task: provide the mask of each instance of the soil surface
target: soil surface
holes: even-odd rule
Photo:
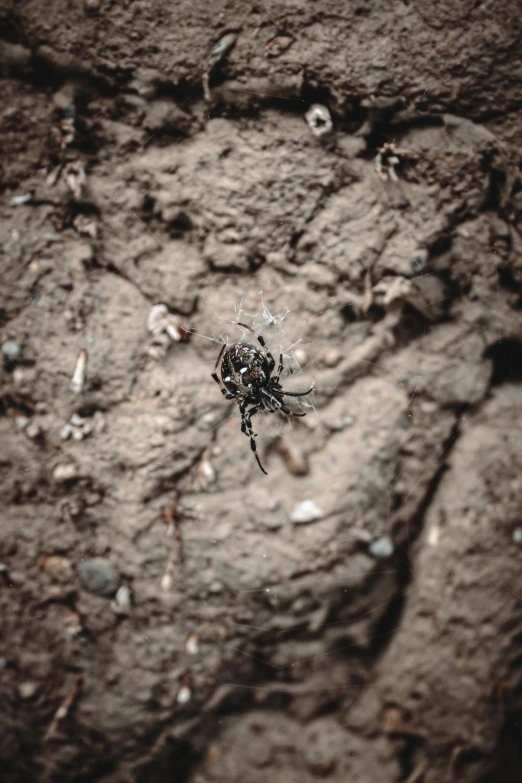
[[[522,437],[522,176],[522,60],[520,4],[513,2],[352,2],[140,2],[0,0],[1,149],[0,432],[1,767],[4,781],[136,783],[311,783],[320,779],[333,783],[509,783],[522,778]],[[297,418],[265,413],[252,420],[263,476],[243,435],[237,402],[224,400],[211,375],[223,341],[257,343],[238,321],[261,333],[276,361],[283,354],[283,389],[312,395],[286,398]]]

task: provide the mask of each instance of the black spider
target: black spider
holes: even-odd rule
[[[251,344],[237,343],[229,347],[223,345],[217,358],[212,376],[219,386],[226,399],[235,399],[238,403],[242,421],[240,430],[250,438],[250,445],[261,471],[266,474],[257,453],[255,438],[251,424],[251,417],[259,411],[275,412],[279,411],[288,416],[304,417],[307,413],[294,413],[284,403],[284,396],[301,397],[313,391],[313,387],[303,393],[285,392],[279,381],[283,368],[283,359],[280,353],[276,376],[272,376],[276,363],[274,358],[267,348],[264,339],[250,327],[241,323],[237,324],[255,334],[263,350]],[[216,372],[221,359],[221,380]],[[248,405],[253,406],[247,411]]]

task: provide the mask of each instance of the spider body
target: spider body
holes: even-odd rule
[[[241,430],[250,440],[251,448],[262,472],[266,474],[257,453],[255,438],[251,423],[251,417],[260,411],[273,412],[280,411],[287,416],[305,416],[305,413],[294,413],[287,406],[284,399],[285,396],[299,397],[310,393],[314,387],[303,393],[285,392],[279,381],[283,368],[282,353],[279,357],[279,363],[276,374],[272,375],[276,365],[275,359],[266,347],[264,339],[248,326],[239,323],[239,325],[256,335],[261,348],[247,343],[237,343],[229,347],[223,345],[217,358],[212,376],[219,386],[226,399],[235,399],[238,403],[241,416]],[[217,374],[218,365],[221,377]]]
[[[238,393],[254,396],[260,391],[270,374],[270,364],[264,353],[258,348],[252,345],[238,343],[225,350],[221,364],[220,373],[224,385],[230,393]]]

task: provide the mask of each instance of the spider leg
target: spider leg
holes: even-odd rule
[[[267,349],[265,339],[249,326],[243,323],[237,322],[237,325],[247,329],[256,336],[260,344],[263,348],[266,356],[269,362],[269,375],[271,374],[274,368],[276,363],[274,358],[270,351]]]
[[[281,406],[281,410],[285,415],[289,416],[298,417],[302,417],[306,416],[306,413],[297,413],[290,410],[286,405],[282,404]]]
[[[251,449],[262,472],[267,476],[267,473],[262,464],[258,455],[256,443],[252,429],[250,419],[260,408],[255,406],[251,410],[247,411],[246,410],[248,398],[244,398],[239,405],[242,420],[241,429],[250,439],[250,443]]]
[[[282,394],[286,396],[300,397],[309,394],[313,391],[315,391],[313,385],[310,389],[304,392],[295,393],[289,392],[281,391]]]
[[[282,372],[284,368],[283,363],[283,357],[281,352],[279,358],[279,363],[276,375],[274,381],[275,384],[279,383],[279,380]]]
[[[224,388],[216,371],[224,351],[226,347],[226,343],[224,343],[220,351],[214,366],[213,373],[212,371],[211,376],[218,384],[225,395],[227,392]]]
[[[253,452],[257,462],[262,472],[266,475],[268,475],[261,462],[257,452],[256,443],[253,437],[251,437],[250,442],[251,448]]]
[[[253,406],[250,410],[245,412],[242,420],[241,429],[243,433],[248,435],[247,428],[251,431],[252,430],[251,423],[251,417],[257,413],[261,408],[258,406]]]
[[[216,371],[224,351],[226,347],[226,343],[224,343],[217,358],[214,368],[214,370],[211,375],[211,376],[218,384],[223,395],[227,400],[236,399],[236,395],[229,392],[223,385]]]

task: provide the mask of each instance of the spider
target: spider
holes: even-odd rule
[[[290,410],[285,403],[284,397],[300,397],[313,392],[313,385],[308,391],[297,393],[284,391],[279,381],[283,368],[283,358],[281,353],[276,375],[271,377],[277,363],[267,348],[264,338],[247,325],[239,323],[237,325],[246,329],[255,335],[262,349],[247,343],[237,343],[229,347],[224,343],[216,360],[212,377],[217,382],[225,399],[235,399],[238,403],[241,416],[241,430],[250,440],[251,449],[262,472],[267,475],[258,455],[255,441],[256,433],[252,431],[251,417],[259,411],[275,412],[280,411],[287,416],[302,417],[307,413],[296,413]],[[216,372],[220,362],[221,380]]]

